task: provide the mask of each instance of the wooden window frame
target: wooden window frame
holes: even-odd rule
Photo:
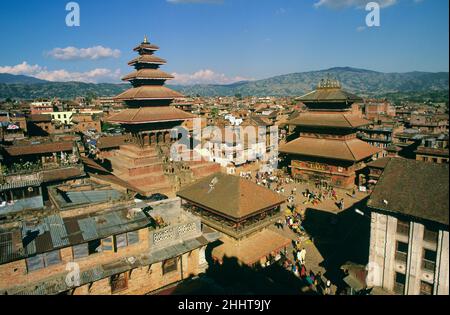
[[[110,277],[111,294],[115,294],[121,292],[122,292],[128,289],[128,282],[129,278],[128,276],[128,272],[124,272],[124,273],[117,274]]]
[[[433,295],[434,287],[434,285],[425,281],[420,281],[420,295]],[[427,286],[431,288],[431,291],[424,290],[423,287],[426,286]]]
[[[162,274],[165,275],[170,274],[174,272],[178,271],[178,257],[174,257],[176,258],[171,258],[166,260],[162,262]],[[171,265],[169,266],[165,266],[169,263],[171,263]]]
[[[430,271],[434,273],[435,272],[436,264],[437,253],[435,250],[431,250],[426,248],[424,248],[422,254],[422,266],[421,264],[422,270]],[[426,258],[426,251],[433,252],[435,257],[436,257],[434,261],[430,260]]]

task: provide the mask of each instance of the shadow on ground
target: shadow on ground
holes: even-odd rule
[[[323,275],[332,281],[339,289],[346,286],[342,280],[344,276],[341,266],[350,262],[355,264],[364,265],[368,263],[370,240],[370,217],[357,214],[355,208],[367,213],[366,209],[367,197],[339,214],[335,214],[308,208],[306,211],[306,217],[303,226],[312,239],[316,247],[324,259],[321,265],[328,271]]]
[[[196,279],[192,279],[185,281],[177,286],[171,293],[175,295],[278,295],[296,295],[300,294],[309,295],[317,295],[315,291],[310,289],[308,284],[304,281],[295,276],[292,272],[287,270],[277,263],[265,268],[241,265],[237,259],[233,257],[224,257],[222,265],[211,260],[211,249],[218,244],[210,244],[213,246],[208,246],[207,259],[209,263],[209,267],[205,274]]]

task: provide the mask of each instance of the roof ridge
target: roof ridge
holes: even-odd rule
[[[354,155],[352,150],[349,146],[348,144],[348,140],[345,140],[344,142],[346,146],[350,152],[352,156],[354,159],[355,160],[357,160],[356,156]]]
[[[354,127],[353,126],[348,119],[347,120],[346,114],[342,114],[342,115],[349,125],[350,127]]]

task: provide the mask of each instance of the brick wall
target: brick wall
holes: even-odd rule
[[[69,271],[66,270],[67,263],[72,262],[78,263],[81,271],[100,265],[115,262],[122,258],[134,256],[148,252],[149,246],[149,242],[148,229],[143,229],[139,231],[140,243],[119,249],[118,252],[104,252],[75,260],[73,258],[72,248],[65,248],[60,250],[61,258],[62,262],[60,264],[28,273],[25,260],[16,261],[6,264],[0,266],[0,288],[1,290],[17,286],[30,285],[34,282],[44,281],[48,278],[58,275],[66,275]],[[199,265],[199,249],[196,249],[182,256],[183,268],[181,268],[181,259],[177,260],[177,270],[164,275],[162,271],[162,262],[155,263],[150,268],[146,266],[134,269],[131,273],[127,271],[128,277],[128,288],[114,294],[129,294],[136,295],[145,294],[197,274],[203,271],[202,266]],[[112,294],[111,290],[110,277],[100,280],[90,285],[84,285],[74,290],[73,294],[78,295],[108,295]],[[180,273],[183,269],[183,275]]]

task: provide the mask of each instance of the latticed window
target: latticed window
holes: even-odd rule
[[[421,280],[420,291],[420,295],[433,295],[433,285],[429,283],[422,281]]]
[[[397,220],[397,234],[404,235],[409,235],[410,224],[411,223],[407,221]]]
[[[436,255],[437,255],[436,251],[426,249],[423,250],[422,269],[434,272],[435,268],[436,260]]]
[[[394,288],[394,292],[397,294],[404,294],[405,287],[406,281],[406,275],[401,273],[396,272],[395,275]]]
[[[406,262],[407,261],[408,245],[408,244],[403,242],[397,241],[396,246],[395,260],[402,262]]]
[[[438,231],[433,229],[428,229],[430,228],[425,227],[424,231],[424,235],[423,239],[428,242],[435,243],[437,242],[438,236]]]

